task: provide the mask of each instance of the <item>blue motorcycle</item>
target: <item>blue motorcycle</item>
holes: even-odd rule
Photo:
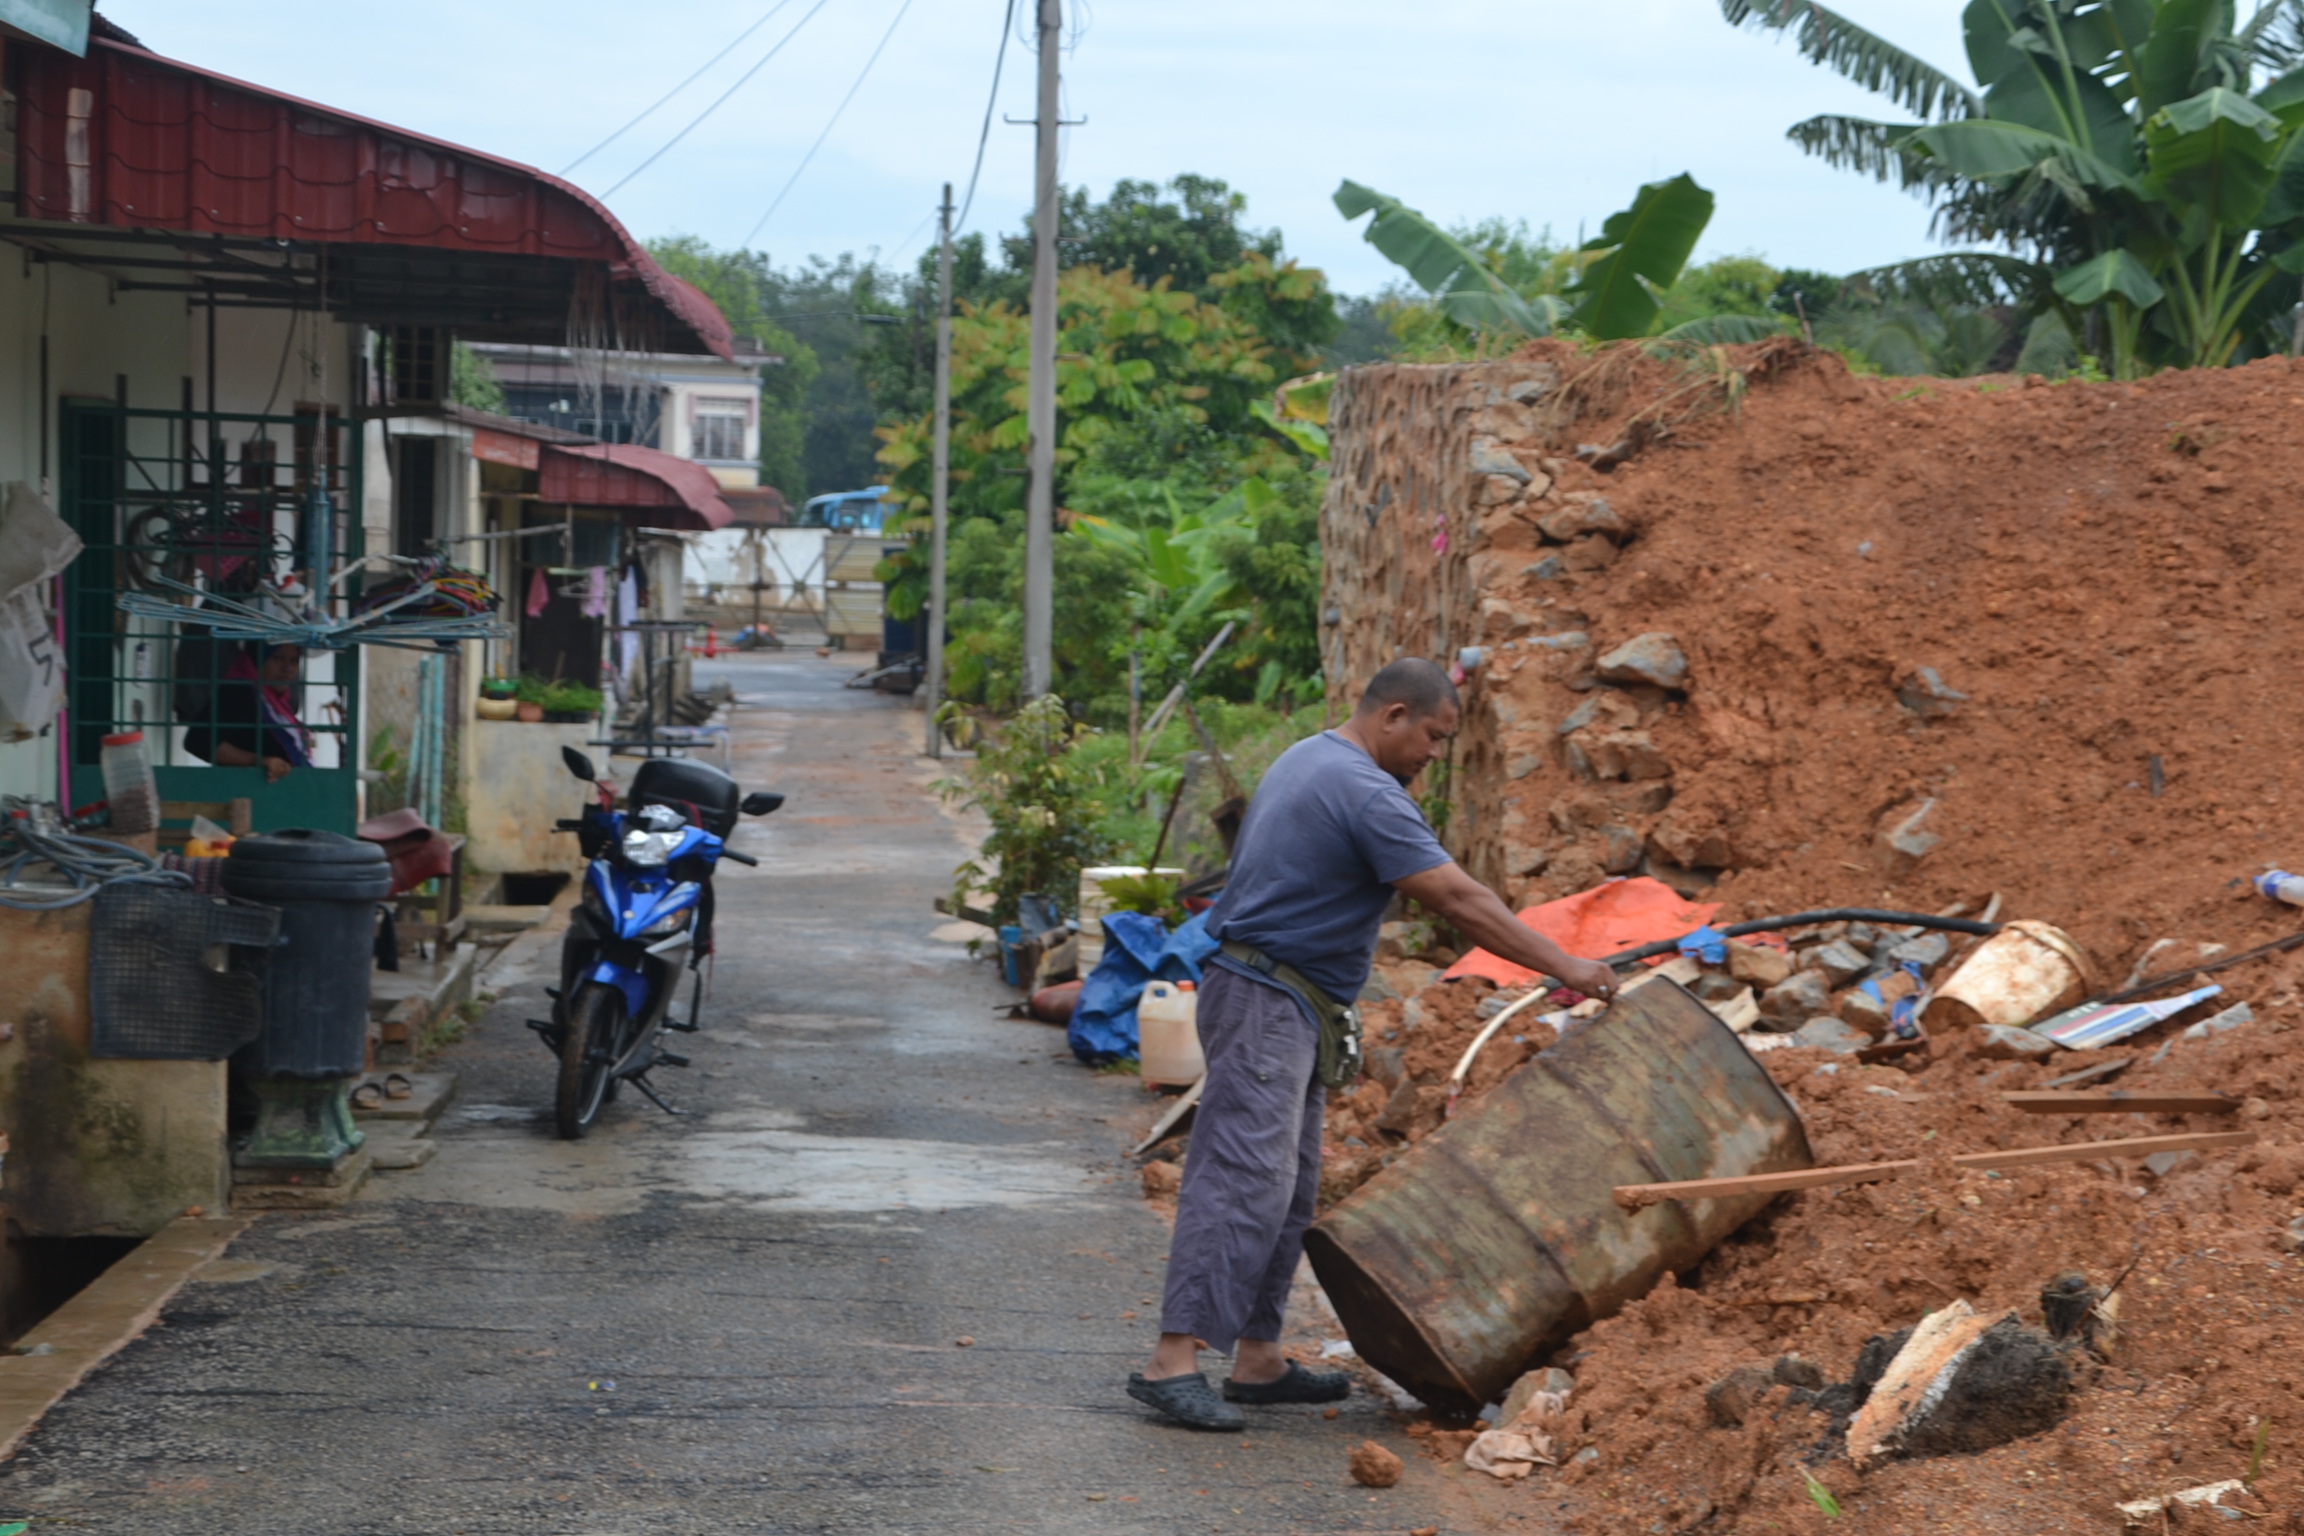
[[[660,1047],[663,1030],[693,1032],[698,1026],[706,961],[712,951],[713,873],[721,857],[754,867],[759,861],[724,846],[740,815],[767,815],[782,805],[784,796],[763,792],[744,796],[733,779],[711,766],[686,759],[648,759],[634,775],[623,812],[586,753],[566,746],[562,758],[572,774],[594,786],[596,802],[578,819],[556,821],[556,830],[575,832],[588,863],[562,951],[561,986],[553,991],[552,1019],[528,1021],[558,1058],[556,1126],[563,1139],[581,1139],[622,1082],[629,1082],[666,1113],[679,1113],[647,1079],[655,1066],[688,1066],[687,1058]],[[688,1018],[670,1017],[682,969],[693,977]]]

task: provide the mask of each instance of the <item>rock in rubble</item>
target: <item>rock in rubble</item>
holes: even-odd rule
[[[1532,477],[1527,468],[1513,455],[1491,438],[1479,437],[1473,440],[1470,451],[1470,469],[1474,475],[1491,475],[1507,477],[1522,485],[1528,484]]]
[[[1875,862],[1893,878],[1906,874],[1943,841],[1930,825],[1938,803],[1932,796],[1911,808],[1899,807],[1882,819],[1874,840]]]
[[[1844,941],[1836,941],[1813,948],[1803,958],[1803,967],[1822,971],[1831,987],[1838,988],[1866,970],[1872,964],[1868,957]]]
[[[1764,992],[1787,979],[1793,973],[1793,960],[1785,951],[1769,946],[1742,943],[1732,940],[1727,945],[1729,973],[1737,981]]]
[[[1592,534],[1580,538],[1562,548],[1560,559],[1567,569],[1573,572],[1591,572],[1605,569],[1614,562],[1618,553],[1616,544],[1604,535]]]
[[[1810,1018],[1793,1033],[1793,1041],[1799,1046],[1826,1050],[1839,1054],[1854,1054],[1873,1044],[1873,1037],[1836,1017],[1827,1015]]]
[[[1779,1357],[1774,1363],[1771,1374],[1776,1383],[1811,1392],[1822,1391],[1827,1384],[1827,1377],[1820,1365],[1796,1353],[1788,1353]]]
[[[1445,1118],[1448,1089],[1439,1085],[1420,1086],[1405,1077],[1388,1100],[1376,1123],[1378,1129],[1415,1140],[1438,1127]]]
[[[1477,435],[1512,442],[1524,441],[1537,431],[1537,423],[1534,413],[1524,404],[1506,400],[1486,406],[1473,414],[1470,430]]]
[[[1842,1021],[1876,1039],[1884,1035],[1890,1026],[1891,1011],[1888,1005],[1859,987],[1842,993],[1835,1000],[1836,1013]]]
[[[2057,1053],[2060,1048],[2046,1037],[2029,1029],[2001,1025],[1985,1024],[1978,1029],[1973,1037],[1975,1054],[1988,1059],[2003,1060],[2043,1060]]]
[[[1720,1428],[1738,1428],[1744,1424],[1762,1395],[1777,1384],[1770,1366],[1748,1365],[1733,1370],[1706,1387],[1703,1396],[1713,1424]]]
[[[1559,506],[1537,518],[1537,527],[1547,538],[1565,544],[1589,535],[1600,535],[1618,541],[1629,531],[1625,520],[1612,509],[1606,497],[1592,493],[1572,493],[1561,498]]]
[[[1180,1189],[1183,1169],[1177,1163],[1166,1161],[1153,1161],[1145,1165],[1140,1172],[1142,1187],[1147,1196],[1174,1194]]]
[[[1728,1001],[1747,990],[1747,986],[1730,975],[1709,971],[1698,976],[1688,989],[1699,1000],[1708,1004]]]
[[[1600,860],[1603,870],[1612,875],[1626,874],[1635,869],[1644,855],[1644,841],[1636,831],[1620,824],[1612,824],[1601,828]]]
[[[1876,952],[1878,960],[1884,962],[1889,969],[1899,969],[1908,962],[1918,964],[1923,978],[1931,976],[1948,959],[1951,949],[1951,939],[1942,931],[1929,931],[1902,940],[1882,951]]]
[[[1830,989],[1821,973],[1814,971],[1802,971],[1791,975],[1763,992],[1759,1002],[1762,1016],[1781,1030],[1797,1029],[1809,1020],[1829,1013],[1831,1000]]]
[[[1373,1488],[1389,1488],[1398,1484],[1405,1466],[1399,1456],[1372,1441],[1364,1441],[1350,1452],[1349,1471],[1355,1482]]]
[[[1689,663],[1674,636],[1666,632],[1648,632],[1635,637],[1599,658],[1596,668],[1602,681],[1621,684],[1644,683],[1671,690],[1683,689],[1687,686]]]
[[[1405,1051],[1401,1047],[1375,1046],[1366,1050],[1364,1066],[1365,1075],[1391,1089],[1397,1089],[1407,1076],[1405,1065]]]
[[[1544,558],[1524,567],[1521,574],[1528,579],[1544,581],[1559,580],[1567,570],[1557,555],[1549,555]]]
[[[1635,729],[1640,723],[1638,707],[1620,693],[1608,691],[1593,693],[1562,719],[1556,728],[1556,734],[1567,737],[1594,725],[1603,730]]]
[[[1905,675],[1897,684],[1898,701],[1903,707],[1921,718],[1940,718],[1952,714],[1956,706],[1968,700],[1968,695],[1946,685],[1934,667],[1922,666]]]

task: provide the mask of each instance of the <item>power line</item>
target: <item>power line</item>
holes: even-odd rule
[[[965,225],[979,178],[996,105],[1007,43],[1013,29],[1016,0],[1008,0],[1001,32],[1000,44],[995,57],[995,67],[974,162],[966,192],[953,228],[955,238]]]
[[[559,175],[565,177],[586,161],[658,110],[717,64],[789,4],[791,0],[778,0],[777,4],[681,82],[631,120],[571,162]]]
[[[663,146],[601,195],[610,196],[653,164],[683,139],[739,90],[789,43],[814,15],[823,9],[830,0],[817,0],[816,4],[756,63]]]
[[[936,217],[939,210],[934,209],[910,232],[888,258],[889,265],[893,270],[905,252]]]
[[[740,244],[740,249],[747,249],[793,187],[835,127],[881,55],[914,0],[904,0],[887,30],[826,125],[776,197]]]

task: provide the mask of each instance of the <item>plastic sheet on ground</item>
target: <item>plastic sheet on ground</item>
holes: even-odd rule
[[[1103,916],[1104,947],[1102,960],[1085,981],[1067,1032],[1068,1042],[1078,1058],[1094,1066],[1136,1057],[1138,1050],[1137,1006],[1144,986],[1152,980],[1200,981],[1202,961],[1218,946],[1205,932],[1205,914],[1196,915],[1172,933],[1155,917],[1117,911]]]
[[[1522,922],[1578,957],[1598,958],[1649,942],[1677,938],[1711,921],[1720,904],[1688,901],[1662,882],[1645,876],[1611,880],[1586,891],[1526,909],[1517,914]],[[1486,978],[1501,986],[1525,985],[1537,974],[1482,949],[1474,949],[1443,974],[1446,981],[1471,976]]]

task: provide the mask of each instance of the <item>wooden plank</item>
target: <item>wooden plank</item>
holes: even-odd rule
[[[1673,1200],[1689,1200],[1780,1193],[1835,1184],[1869,1182],[1895,1177],[1920,1167],[1917,1158],[1758,1175],[1616,1187],[1612,1194],[1618,1205],[1630,1211]],[[2162,1152],[2227,1148],[2253,1144],[2257,1138],[2253,1131],[2185,1133],[1957,1155],[1951,1160],[1955,1165],[1984,1171],[2092,1160],[2108,1157],[2140,1157]]]
[[[2002,1101],[2028,1114],[2079,1114],[2124,1112],[2181,1114],[2199,1113],[2232,1114],[2240,1108],[2240,1101],[2220,1094],[2108,1090],[2099,1092],[2034,1090],[2002,1092]]]

